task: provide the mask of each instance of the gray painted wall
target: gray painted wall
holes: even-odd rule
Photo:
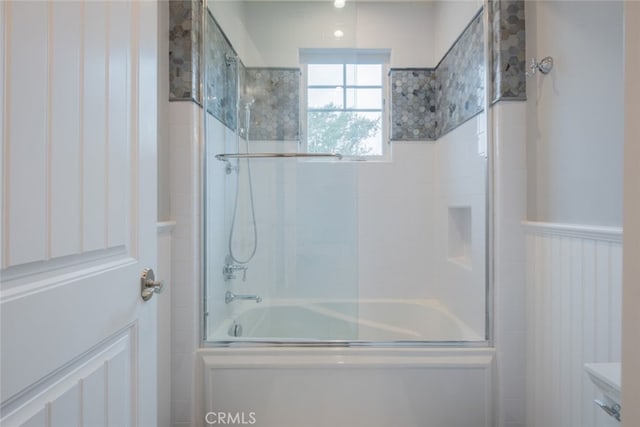
[[[621,1],[538,1],[526,2],[527,36],[527,58],[535,56],[539,59],[550,54],[555,59],[555,67],[549,75],[530,78],[527,85],[528,159],[528,220],[607,226],[622,226],[623,100],[623,51],[622,36],[623,6]]]

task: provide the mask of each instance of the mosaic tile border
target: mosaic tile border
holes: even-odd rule
[[[503,100],[526,100],[526,40],[525,7],[524,0],[491,0],[490,9],[491,13],[490,20],[492,27],[492,99],[493,103]]]
[[[206,38],[208,42],[206,48],[204,61],[206,69],[206,110],[231,130],[237,130],[237,107],[239,91],[238,80],[244,67],[224,33],[211,14],[207,12]]]
[[[244,89],[243,102],[252,101],[249,140],[290,141],[298,141],[300,137],[300,99],[301,71],[297,68],[246,68],[246,73],[244,77]]]
[[[200,83],[200,55],[202,39],[202,31],[201,27],[203,7],[202,0],[169,0],[169,101],[181,101],[188,100],[201,103]]]
[[[204,61],[207,73],[206,90],[207,96],[206,107],[209,112],[228,128],[235,131],[239,128],[240,134],[245,137],[246,103],[251,100],[249,140],[300,140],[300,93],[301,73],[299,68],[249,68],[244,65],[221,28],[210,13],[208,13],[207,32],[207,43]],[[234,58],[230,63],[229,58]]]
[[[391,139],[408,141],[413,140],[435,140],[437,136],[436,92],[437,82],[435,69],[414,69],[391,69],[389,74],[391,89]]]
[[[438,138],[454,129],[483,110],[485,99],[485,89],[484,78],[485,70],[484,51],[483,10],[481,9],[471,21],[451,48],[445,55],[436,68],[437,88],[437,118],[436,125]]]
[[[435,141],[468,120],[484,109],[484,54],[483,9],[481,8],[441,60],[435,69],[428,68],[420,69],[392,69],[390,73],[391,85],[391,141]]]
[[[398,141],[421,140],[435,140],[454,129],[483,110],[484,106],[484,37],[482,19],[483,9],[479,11],[435,68],[434,79],[436,85],[435,94],[435,118],[429,102],[416,100],[416,96],[423,87],[410,82],[410,77],[405,73],[416,72],[428,73],[432,69],[408,70],[394,70],[390,73],[391,85],[391,139]],[[491,40],[492,44],[491,73],[492,86],[491,91],[491,98],[494,103],[503,100],[526,100],[526,77],[524,0],[492,0],[490,4]]]
[[[391,113],[390,134],[392,140],[434,140],[455,128],[481,111],[483,107],[483,87],[482,8],[476,15],[435,69],[392,69],[389,75],[391,87]],[[207,25],[216,34],[207,37],[216,39],[217,46],[206,52],[209,69],[207,109],[233,131],[238,127],[236,109],[238,92],[236,80],[240,79],[241,93],[249,96],[252,91],[257,94],[252,114],[250,139],[277,140],[297,140],[300,135],[299,103],[300,99],[300,69],[246,68],[238,58],[240,72],[229,70],[225,63],[224,54],[236,55],[223,32],[209,13],[213,25]],[[492,101],[526,99],[525,64],[525,33],[524,0],[492,0],[489,9],[492,28],[492,61],[491,65]],[[201,26],[202,0],[170,0],[170,101],[189,100],[202,103],[200,84],[202,31]],[[297,76],[277,75],[275,70],[295,72]],[[255,78],[261,69],[268,78]]]

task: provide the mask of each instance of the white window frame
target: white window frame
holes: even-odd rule
[[[387,99],[389,92],[389,81],[388,76],[390,68],[389,64],[390,50],[384,49],[300,49],[300,59],[302,76],[301,81],[300,114],[301,120],[300,139],[301,151],[308,152],[307,124],[308,104],[307,94],[308,90],[308,64],[381,64],[381,94],[382,98],[381,113],[381,154],[356,156],[352,155],[344,155],[342,160],[361,161],[389,161],[391,156],[389,130],[389,112]],[[345,104],[343,111],[351,111],[358,112],[358,109],[347,109]],[[344,80],[344,88],[349,87]]]

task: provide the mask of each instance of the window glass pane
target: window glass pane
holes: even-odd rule
[[[351,156],[382,155],[382,138],[381,125],[382,113],[378,112],[372,113],[340,112],[317,112],[309,111],[307,119],[308,152],[338,153]]]
[[[339,87],[328,89],[308,89],[308,108],[343,108],[343,89]]]
[[[382,109],[382,93],[381,89],[347,89],[347,108],[358,109]]]
[[[343,85],[343,64],[308,64],[308,86],[321,85]]]
[[[366,151],[368,155],[383,155],[382,123],[382,112],[367,112],[365,113],[357,113],[359,120],[365,120],[369,122],[378,124],[374,129],[372,129],[367,138],[363,139],[360,144],[364,151]]]
[[[379,64],[346,64],[347,69],[346,73],[347,79],[347,85],[368,86],[382,86],[382,66]]]

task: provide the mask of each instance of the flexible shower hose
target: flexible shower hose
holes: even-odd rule
[[[231,226],[229,236],[229,256],[234,263],[241,264],[246,264],[251,261],[255,254],[257,249],[258,237],[255,212],[250,163],[250,159],[246,159],[249,197],[249,202],[252,220],[253,236],[253,247],[248,257],[242,258],[234,253],[233,244],[236,227],[237,213],[240,191],[240,175],[241,169],[240,167],[241,159],[238,159],[237,170],[235,200]],[[245,136],[246,140],[245,149],[245,153],[248,153],[250,120],[250,108],[253,101],[245,103]],[[236,133],[236,148],[238,153],[240,153],[240,130],[238,129]]]

